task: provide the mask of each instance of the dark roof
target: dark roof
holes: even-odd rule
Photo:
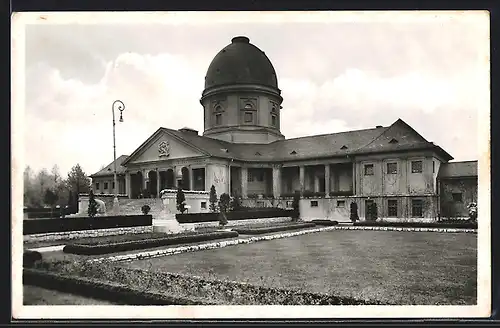
[[[459,162],[455,162],[443,163],[440,168],[438,175],[440,179],[450,178],[469,177],[478,177],[478,161],[461,161]]]
[[[214,58],[209,66],[205,79],[205,90],[216,86],[240,84],[258,84],[278,89],[278,84],[275,70],[269,58],[258,48],[254,45],[250,43],[247,37],[240,36],[232,39],[232,43],[221,50]]]
[[[151,140],[161,132],[167,133],[191,146],[207,156],[246,161],[258,162],[304,160],[316,158],[335,157],[342,157],[350,155],[358,155],[374,153],[432,149],[441,154],[445,160],[454,159],[441,148],[426,140],[400,119],[388,127],[383,127],[304,137],[280,140],[267,144],[250,144],[232,143],[199,135],[185,130],[181,131],[167,128],[160,128],[128,158],[131,159]],[[396,139],[398,143],[391,143],[391,139]]]
[[[99,171],[91,175],[90,177],[108,176],[113,175],[114,175],[114,168],[113,166],[114,162],[112,162]],[[128,155],[122,155],[116,159],[117,167],[117,174],[124,174],[126,169],[122,164],[128,157]]]

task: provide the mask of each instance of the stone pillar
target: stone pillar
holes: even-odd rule
[[[274,167],[273,165],[273,195],[275,199],[280,197],[281,195],[281,168],[279,165],[275,165]]]
[[[132,197],[131,179],[131,175],[130,172],[127,171],[125,175],[125,183],[126,193],[129,199]]]
[[[156,169],[157,185],[156,183],[157,191],[157,198],[160,198],[160,189],[161,191],[160,184],[160,172],[158,168]]]
[[[194,190],[194,183],[193,174],[193,170],[190,165],[189,169],[188,167],[189,173],[189,190]]]
[[[324,169],[325,170],[324,174],[325,180],[325,196],[329,196],[330,190],[330,166],[329,164],[325,164]]]
[[[300,189],[301,195],[304,192],[305,188],[305,168],[302,164],[300,167],[299,165],[299,175]]]
[[[241,179],[242,189],[241,191],[242,195],[241,195],[244,199],[248,197],[247,193],[248,189],[248,169],[245,167],[241,167]]]
[[[356,163],[354,161],[352,164],[352,190],[354,195],[356,195],[360,193],[358,190],[359,186],[357,185],[360,183],[358,183],[356,167]]]
[[[147,187],[148,173],[150,171],[142,170],[143,179],[142,184],[142,188],[144,191]],[[142,193],[142,190],[141,191]]]
[[[207,185],[209,184],[208,179],[208,167],[205,163],[204,168],[204,173],[205,177],[204,181],[205,185],[205,189],[203,190],[207,191],[210,191],[211,185]]]

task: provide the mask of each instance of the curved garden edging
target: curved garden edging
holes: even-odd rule
[[[23,284],[32,285],[44,288],[95,298],[111,301],[119,304],[136,305],[208,305],[212,303],[191,300],[186,298],[182,298],[172,297],[158,293],[143,291],[129,287],[128,285],[116,283],[104,282],[82,277],[67,276],[59,274],[47,272],[40,270],[24,268],[23,271]]]

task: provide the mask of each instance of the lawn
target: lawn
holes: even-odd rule
[[[29,285],[23,285],[23,304],[26,305],[113,305],[117,303],[107,302],[109,301],[95,299],[67,293],[63,293],[58,291],[51,290]]]
[[[426,305],[443,304],[476,304],[477,285],[477,234],[453,233],[375,231],[340,231],[336,230],[225,248],[134,261],[120,264],[126,266],[135,267],[201,276],[216,279],[225,279],[267,286],[300,289],[312,292],[331,293],[335,295],[374,299],[389,303]]]

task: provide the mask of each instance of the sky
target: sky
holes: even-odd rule
[[[284,13],[278,20],[261,13],[246,13],[245,19],[220,19],[220,13],[205,13],[203,17],[184,15],[184,20],[174,19],[181,16],[135,16],[133,20],[117,12],[112,19],[89,20],[80,17],[63,23],[50,17],[25,24],[24,35],[24,163],[37,171],[57,164],[64,175],[78,162],[88,175],[113,161],[112,134],[112,102],[119,98],[125,105],[123,123],[117,122],[116,129],[117,156],[130,154],[160,127],[175,128],[190,127],[203,132],[203,111],[199,101],[203,90],[206,71],[213,57],[236,36],[245,35],[269,57],[275,68],[284,100],[282,105],[281,132],[288,138],[390,125],[400,117],[424,137],[445,149],[457,160],[478,160],[478,124],[481,111],[490,111],[484,106],[489,96],[488,52],[489,38],[487,27],[464,14],[440,19],[415,13],[412,19],[374,19],[367,13],[360,19],[335,13],[326,18],[291,19]]]

